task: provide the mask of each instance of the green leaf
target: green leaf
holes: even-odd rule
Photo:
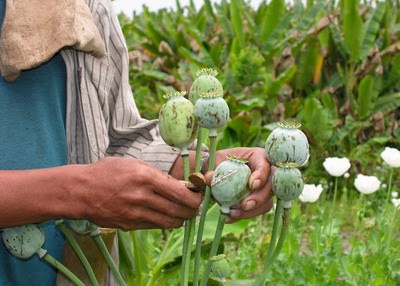
[[[297,70],[297,66],[293,65],[288,69],[283,72],[274,80],[270,82],[267,88],[267,94],[272,97],[277,95],[283,86],[291,80],[295,74]]]
[[[332,23],[329,27],[332,37],[332,39],[336,47],[342,56],[346,59],[350,56],[350,52],[349,48],[345,45],[344,40],[339,30],[339,28],[337,24],[336,23]]]
[[[213,239],[214,237],[215,231],[220,213],[220,209],[219,205],[215,203],[209,209],[206,216],[206,221],[204,229],[203,238],[204,239]],[[232,224],[226,224],[224,227],[222,236],[226,236],[228,234],[233,234],[238,235],[242,233],[246,230],[249,220],[241,220],[237,222]]]
[[[301,18],[301,20],[297,26],[296,25],[296,30],[304,32],[310,29],[311,24],[314,23],[319,13],[324,9],[325,5],[326,4],[322,1],[316,4],[309,9],[308,9],[306,14]]]
[[[205,66],[203,64],[203,60],[200,58],[194,53],[188,49],[184,47],[178,47],[178,51],[181,56],[190,62],[193,62],[199,66],[201,67]]]
[[[260,36],[261,43],[263,46],[263,51],[268,54],[271,54],[273,50],[283,50],[288,39],[288,36],[284,34],[287,33],[287,30],[289,26],[291,18],[291,14],[288,14],[277,24],[272,32],[271,32],[266,40],[262,40]],[[282,41],[282,37],[284,38]]]
[[[298,66],[298,71],[296,75],[295,81],[296,85],[296,89],[303,90],[307,86],[311,84],[316,64],[320,46],[319,47],[319,42],[317,38],[312,37],[307,40],[306,44],[306,48],[302,52]]]
[[[122,268],[124,272],[129,273],[131,276],[134,272],[134,260],[133,253],[134,253],[132,241],[129,232],[125,232],[121,230],[118,230],[119,253],[120,257],[120,268]]]
[[[310,135],[313,137],[313,141],[318,143],[318,145],[323,146],[325,142],[327,142],[333,133],[333,126],[332,121],[329,110],[323,107],[319,100],[314,97],[310,97],[305,100],[304,105],[302,109],[299,114],[299,120],[303,127],[308,130]]]
[[[371,112],[373,108],[373,104],[374,88],[373,77],[369,75],[366,75],[361,81],[358,88],[358,115],[360,119],[365,119],[371,115]]]
[[[245,45],[245,39],[243,31],[243,22],[241,14],[241,4],[240,6],[241,1],[237,0],[231,0],[230,4],[231,22],[233,29],[237,39],[238,39],[238,43],[240,47],[244,47]]]
[[[376,36],[379,30],[380,23],[382,20],[385,13],[386,4],[383,2],[379,2],[367,22],[364,25],[363,39],[362,40],[361,49],[360,60],[364,60],[368,55],[369,51],[371,50],[374,45],[376,40]]]
[[[143,73],[145,76],[150,77],[154,79],[162,81],[166,81],[169,77],[169,74],[160,71],[154,70],[144,70]]]
[[[399,108],[400,108],[400,93],[395,93],[389,95],[378,97],[375,102],[375,106],[373,112],[374,113],[379,112],[383,112],[381,113],[386,114]]]
[[[361,39],[363,23],[360,15],[358,10],[359,8],[359,0],[346,0],[344,2],[343,21],[343,25],[344,41],[346,45],[350,52],[351,60],[356,63],[359,60],[361,51]]]
[[[260,39],[263,44],[268,38],[274,30],[277,25],[281,22],[285,15],[285,1],[283,0],[272,0],[268,6],[267,10],[264,17],[261,28],[261,32]]]
[[[400,54],[396,54],[392,59],[391,62],[391,66],[389,70],[388,69],[388,73],[385,77],[384,82],[384,88],[388,90],[392,90],[391,89],[396,87],[400,81]]]
[[[334,133],[330,141],[330,144],[337,146],[337,145],[342,143],[344,139],[350,137],[350,138],[354,138],[355,136],[352,132],[355,130],[359,130],[360,128],[364,128],[370,126],[370,123],[368,122],[355,121],[353,117],[349,115],[350,116],[346,116],[345,123],[341,128]]]

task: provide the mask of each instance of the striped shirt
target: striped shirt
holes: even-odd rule
[[[66,65],[67,73],[67,90],[66,129],[69,163],[80,164],[93,163],[106,156],[130,157],[146,161],[160,170],[168,172],[179,154],[180,150],[166,145],[159,134],[157,120],[146,120],[141,117],[134,101],[128,77],[129,69],[128,52],[124,37],[117,17],[112,8],[111,0],[86,0],[105,45],[107,53],[106,57],[98,59],[87,53],[68,48],[64,48],[61,52]]]

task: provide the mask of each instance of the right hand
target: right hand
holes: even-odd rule
[[[83,179],[77,185],[84,194],[84,218],[102,227],[114,227],[126,230],[160,228],[179,228],[185,220],[196,216],[202,200],[202,196],[187,189],[183,181],[179,181],[167,174],[142,161],[133,159],[107,157],[95,163],[85,166],[86,170],[78,176]]]

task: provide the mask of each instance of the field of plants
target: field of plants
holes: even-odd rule
[[[307,136],[310,146],[310,160],[301,169],[305,183],[304,193],[294,202],[287,237],[280,254],[269,269],[267,285],[400,285],[400,57],[400,0],[375,1],[345,0],[340,1],[296,0],[292,1],[278,0],[265,1],[255,8],[243,0],[222,0],[218,5],[206,0],[199,10],[193,4],[183,7],[177,1],[178,11],[164,10],[150,12],[144,6],[144,12],[133,16],[119,15],[130,53],[130,79],[137,104],[143,116],[149,119],[157,119],[161,107],[166,101],[163,94],[189,90],[200,68],[215,68],[223,88],[223,96],[229,105],[230,119],[217,138],[217,150],[239,146],[264,146],[267,138],[278,122],[294,120],[301,123],[301,129]],[[183,229],[119,232],[121,262],[120,267],[129,285],[179,285],[182,259]],[[254,285],[254,279],[263,266],[271,238],[274,210],[263,216],[226,225],[218,250],[225,253],[231,269],[225,285]],[[218,208],[214,205],[207,214],[203,244],[205,250],[210,248],[218,218]],[[209,280],[208,286],[220,283]]]

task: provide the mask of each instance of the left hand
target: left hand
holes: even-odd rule
[[[226,155],[233,155],[248,160],[248,165],[251,169],[252,173],[249,179],[249,186],[251,193],[238,205],[232,206],[230,214],[226,223],[232,223],[242,219],[252,218],[270,211],[273,204],[273,194],[271,186],[271,167],[265,156],[265,151],[263,148],[255,147],[237,147],[239,148],[226,149],[217,151],[216,158],[216,167],[223,161],[226,160]],[[206,179],[207,185],[210,185],[212,176],[212,172],[208,172],[206,175]]]

